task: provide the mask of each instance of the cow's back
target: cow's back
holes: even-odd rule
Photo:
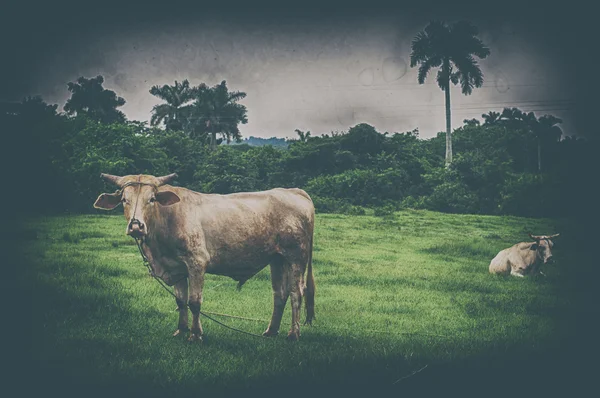
[[[284,228],[290,226],[297,226],[297,222],[312,222],[314,218],[314,206],[309,196],[303,191],[299,189],[291,189],[277,188],[266,191],[241,193],[225,195],[203,195],[199,219],[205,232],[216,227],[219,231],[223,228],[234,229],[238,228],[240,233],[247,228],[253,231],[257,228],[264,231]]]
[[[181,198],[181,202],[174,206],[161,209],[162,217],[172,220],[180,228],[189,233],[199,228],[208,229],[226,227],[231,228],[233,223],[240,223],[247,224],[258,217],[262,219],[266,218],[307,217],[314,218],[314,206],[309,196],[305,191],[295,188],[277,188],[265,191],[236,193],[223,195],[219,194],[203,194],[180,187],[164,186],[160,190],[170,190],[174,192]]]
[[[314,227],[314,206],[308,194],[302,190],[278,188],[266,191],[238,193],[225,195],[213,194],[201,194],[182,188],[171,188],[181,197],[181,202],[169,208],[164,208],[169,212],[164,216],[177,219],[178,230],[177,235],[187,243],[189,250],[205,253],[209,266],[206,272],[230,275],[237,273],[252,274],[266,265],[275,253],[286,254],[286,250],[291,250],[305,252],[309,249]],[[297,255],[305,257],[304,253],[291,253]]]

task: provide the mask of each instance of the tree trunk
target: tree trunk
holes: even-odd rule
[[[209,146],[212,151],[214,151],[216,148],[216,134],[214,131],[214,126],[210,121],[210,119],[206,121],[206,125],[210,128],[210,139]]]
[[[216,149],[216,134],[213,130],[211,133],[211,137],[210,146],[213,151]]]
[[[447,59],[444,64],[444,68],[446,72],[447,80],[445,86],[445,96],[446,118],[446,147],[445,164],[448,168],[452,162],[452,140],[451,121],[450,98],[450,81],[449,62]]]

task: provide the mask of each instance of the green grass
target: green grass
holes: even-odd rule
[[[568,335],[573,284],[568,272],[581,265],[572,254],[573,241],[556,220],[444,214],[426,211],[403,211],[384,217],[323,214],[317,215],[313,264],[317,288],[315,326],[301,328],[301,340],[295,344],[284,340],[290,323],[290,309],[286,308],[281,333],[276,339],[264,339],[236,333],[202,317],[206,341],[192,346],[183,339],[170,337],[178,322],[175,301],[148,276],[133,240],[126,236],[123,216],[90,215],[38,218],[23,223],[18,233],[22,250],[19,283],[31,290],[31,324],[30,359],[48,387],[72,392],[73,385],[96,386],[96,390],[122,388],[145,395],[166,389],[172,392],[228,392],[291,387],[296,392],[335,386],[337,392],[388,391],[427,387],[427,379],[462,385],[462,380],[484,380],[491,372],[518,364],[525,366],[528,357],[543,362]],[[257,334],[267,327],[273,305],[268,266],[238,291],[234,280],[212,275],[206,277],[203,310],[255,318],[263,321],[218,318],[227,324]],[[511,278],[489,275],[488,262],[501,250],[527,238],[527,232],[540,234],[563,233],[554,252],[556,263],[545,268],[546,278]],[[393,382],[427,365],[423,371],[397,384]]]

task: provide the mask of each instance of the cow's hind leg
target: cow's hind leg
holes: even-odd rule
[[[179,313],[179,318],[178,327],[172,336],[177,336],[181,335],[185,333],[189,330],[188,323],[188,282],[187,277],[175,284],[175,289],[176,301]]]
[[[285,279],[284,259],[280,254],[276,254],[270,264],[272,288],[273,290],[273,311],[271,320],[267,329],[262,335],[268,337],[275,336],[278,334],[284,310],[289,294],[289,285]]]
[[[287,278],[290,288],[290,292],[292,311],[292,324],[289,332],[287,338],[292,341],[298,340],[300,336],[300,316],[303,293],[304,293],[304,283],[303,279],[304,267],[293,262],[289,267],[286,267],[289,277]]]

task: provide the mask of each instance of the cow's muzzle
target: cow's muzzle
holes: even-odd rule
[[[137,219],[133,218],[130,222],[128,226],[127,233],[129,235],[136,238],[140,238],[146,235],[146,229],[144,223]]]

